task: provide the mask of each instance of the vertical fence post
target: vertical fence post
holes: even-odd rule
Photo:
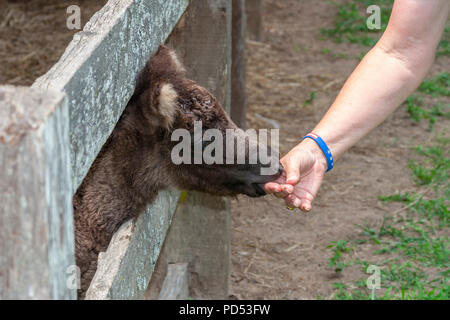
[[[246,95],[246,75],[245,52],[246,23],[245,4],[245,0],[232,0],[232,59],[231,82],[231,109],[230,114],[233,121],[241,128],[246,129],[246,106],[247,102]]]
[[[222,197],[217,197],[195,192],[183,192],[180,198],[177,209],[164,244],[157,266],[149,286],[149,296],[155,298],[167,271],[167,263],[179,263],[188,262],[190,274],[190,291],[192,296],[197,298],[224,299],[228,298],[230,267],[230,223],[229,200]],[[177,50],[188,70],[188,77],[210,90],[226,110],[230,112],[231,27],[231,1],[225,0],[196,0],[191,2],[184,16],[170,38],[168,44]]]
[[[75,268],[71,173],[69,143],[69,120],[67,103],[62,93],[41,92],[28,88],[21,88],[3,85],[0,89],[0,251],[0,299],[76,299],[77,272]]]
[[[249,39],[256,41],[263,41],[262,15],[262,0],[246,0],[246,4],[247,26],[247,31]]]

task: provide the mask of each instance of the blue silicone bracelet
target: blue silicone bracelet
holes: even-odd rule
[[[326,172],[330,171],[333,167],[334,165],[334,161],[330,150],[326,144],[321,137],[313,133],[309,133],[308,135],[304,136],[302,140],[309,138],[315,141],[320,148],[324,154],[326,158],[328,166],[328,168]]]

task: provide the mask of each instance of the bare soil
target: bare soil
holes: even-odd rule
[[[365,221],[378,225],[385,213],[400,208],[397,204],[381,205],[376,196],[416,189],[406,165],[415,154],[412,148],[421,143],[427,145],[435,134],[427,131],[425,122],[418,125],[411,121],[403,106],[382,125],[341,158],[334,170],[328,173],[311,212],[307,214],[296,211],[288,211],[281,200],[272,196],[256,199],[241,197],[232,201],[232,270],[231,299],[314,299],[319,295],[325,298],[332,298],[332,283],[336,281],[336,274],[328,268],[329,253],[326,248],[330,241],[356,238],[359,232],[353,225]],[[248,128],[270,128],[270,124],[262,120],[260,116],[274,120],[280,125],[280,150],[283,155],[306,133],[311,130],[330,105],[344,82],[359,61],[358,57],[365,48],[350,44],[337,44],[329,40],[320,40],[320,29],[331,27],[337,8],[329,1],[264,0],[264,42],[247,41],[247,56]],[[67,29],[66,24],[68,2],[57,0],[0,0],[0,84],[29,85],[39,76],[45,73],[60,57],[76,31]],[[74,0],[69,3],[81,6],[82,26],[88,21],[89,17],[103,6],[106,0]],[[432,68],[431,75],[449,70],[450,61],[449,57],[440,57]],[[360,271],[351,269],[341,274],[342,280],[360,278]],[[304,105],[312,90],[318,93],[312,104]],[[440,122],[434,132],[441,132],[448,122]],[[322,49],[329,49],[330,53],[322,53]]]
[[[434,133],[427,132],[427,122],[415,124],[406,112],[406,107],[402,106],[380,126],[343,156],[336,164],[335,168],[327,174],[310,213],[306,214],[298,210],[292,211],[287,210],[283,201],[272,196],[256,199],[241,197],[232,201],[232,268],[231,299],[300,299],[333,298],[333,282],[360,279],[362,274],[359,268],[351,268],[338,275],[327,266],[331,253],[325,248],[333,241],[344,239],[355,239],[361,233],[354,225],[368,223],[380,226],[383,215],[399,209],[400,205],[395,203],[386,205],[377,200],[377,195],[389,195],[398,191],[417,190],[407,166],[409,160],[415,157],[414,147],[420,144],[427,145],[436,134],[448,127],[448,120],[439,120]],[[247,41],[247,83],[248,103],[247,126],[251,128],[270,128],[270,123],[262,120],[260,116],[276,121],[280,127],[280,151],[282,155],[298,143],[300,138],[311,130],[330,106],[344,82],[358,63],[360,53],[368,49],[359,45],[346,43],[338,44],[330,40],[321,40],[320,28],[332,28],[337,9],[330,1],[264,0],[264,38],[262,42]],[[440,57],[433,66],[430,76],[449,70],[449,57]],[[313,103],[304,105],[312,90],[317,93]],[[371,253],[367,251],[360,253],[362,259]],[[427,98],[427,104],[436,102],[431,98]],[[323,53],[322,49],[329,49],[328,53]]]
[[[71,4],[80,6],[81,28],[88,21],[93,14],[106,4],[107,0],[75,0],[71,1],[51,0],[0,0],[0,84],[23,85],[31,85],[36,78],[46,73],[58,60],[71,40],[74,34],[81,30],[68,30],[66,23],[68,16],[67,9]]]

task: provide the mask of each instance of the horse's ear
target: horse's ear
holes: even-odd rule
[[[177,111],[178,101],[178,95],[171,83],[165,83],[160,86],[159,95],[157,99],[157,108],[160,115],[164,120],[163,126],[167,128],[171,127],[175,119]]]
[[[161,82],[153,84],[152,87],[143,91],[136,101],[138,107],[142,112],[144,117],[148,123],[149,127],[154,128],[163,128],[169,130],[171,129],[177,117],[179,104],[179,96],[173,85],[168,82],[161,81]]]
[[[175,83],[179,79],[184,77],[186,72],[184,67],[175,53],[175,52],[164,45],[160,45],[157,51],[149,60],[145,66],[137,76],[135,90],[131,100],[136,100],[147,90],[153,91],[153,95],[160,93],[161,85],[164,83]],[[173,85],[170,90],[165,89],[166,92],[173,90]],[[173,96],[173,94],[164,96]]]
[[[152,57],[149,62],[148,67],[151,73],[162,75],[172,73],[183,75],[186,71],[183,65],[174,51],[164,45],[160,45],[156,53]]]
[[[177,72],[184,74],[186,71],[186,70],[183,64],[181,63],[179,58],[175,51],[170,49],[163,45],[161,45],[160,48],[163,47],[167,50],[171,59],[171,64]]]

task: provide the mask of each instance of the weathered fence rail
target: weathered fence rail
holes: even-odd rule
[[[32,87],[43,90],[51,89],[66,92],[69,109],[70,125],[70,141],[73,189],[76,190],[114,127],[134,90],[135,78],[150,56],[168,37],[188,5],[188,0],[151,1],[123,0],[112,0],[93,16],[81,32],[77,33],[61,58],[46,74],[36,80]]]
[[[72,299],[76,297],[76,291],[68,289],[66,285],[67,276],[66,271],[69,266],[75,264],[72,205],[72,186],[69,153],[69,123],[67,103],[62,92],[40,92],[35,89],[6,86],[0,88],[0,299]]]
[[[94,15],[81,32],[77,33],[62,57],[48,73],[36,80],[31,88],[0,86],[0,299],[75,299],[74,246],[72,197],[104,143],[112,131],[133,92],[136,75],[160,44],[166,42],[178,52],[188,69],[188,76],[210,90],[229,112],[231,97],[231,75],[232,3],[226,0],[111,0]],[[227,298],[229,278],[229,205],[226,199],[195,193],[181,193],[174,190],[161,193],[153,204],[138,218],[124,224],[114,236],[106,252],[100,254],[98,268],[87,294],[87,299],[139,299],[145,297],[171,297],[176,290],[163,289],[164,294],[159,295],[170,262],[186,267],[191,275],[187,277],[169,272],[170,278],[165,283],[189,282],[190,286],[197,288],[192,294],[208,298]],[[245,17],[243,1],[238,1],[241,12]],[[245,24],[237,32],[241,35]],[[242,53],[242,38],[239,44]]]

